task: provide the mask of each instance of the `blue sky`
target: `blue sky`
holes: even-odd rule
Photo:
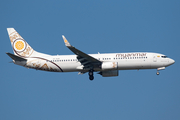
[[[72,120],[97,120],[101,119],[106,120],[112,119],[117,120],[121,119],[126,120],[180,120],[180,62],[179,48],[180,32],[180,0],[115,0],[111,1],[103,0],[80,0],[76,1],[72,0],[50,0],[52,1],[36,0],[27,1],[21,0],[6,0],[0,2],[0,33],[1,45],[0,49],[1,67],[0,71],[1,75],[0,84],[0,119],[5,120],[55,120],[59,119]],[[97,52],[104,53],[137,52],[155,52],[164,54],[175,60],[175,64],[160,72],[159,76],[156,75],[156,70],[139,70],[119,71],[119,77],[114,77],[104,78],[95,73],[95,81],[89,81],[88,74],[80,75],[76,73],[56,73],[39,71],[28,69],[9,63],[11,60],[4,52],[9,52],[13,53],[6,28],[14,27],[27,42],[37,51],[53,55],[60,54],[58,55],[73,54],[70,50],[65,47],[61,36],[65,35],[72,45],[88,54]]]

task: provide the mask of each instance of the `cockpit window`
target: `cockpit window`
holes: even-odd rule
[[[167,56],[160,56],[163,58],[167,58]]]

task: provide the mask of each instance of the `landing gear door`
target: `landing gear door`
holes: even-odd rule
[[[153,57],[153,62],[157,62],[157,56],[155,54]]]

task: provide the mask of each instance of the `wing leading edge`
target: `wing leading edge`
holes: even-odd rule
[[[75,54],[77,55],[77,58],[80,63],[84,66],[84,70],[86,68],[92,69],[95,68],[99,68],[102,63],[102,62],[95,58],[77,49],[70,44],[66,38],[62,35],[65,45]]]

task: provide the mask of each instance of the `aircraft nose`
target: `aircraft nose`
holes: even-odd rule
[[[169,61],[170,65],[174,64],[175,62],[175,60],[171,59]]]

